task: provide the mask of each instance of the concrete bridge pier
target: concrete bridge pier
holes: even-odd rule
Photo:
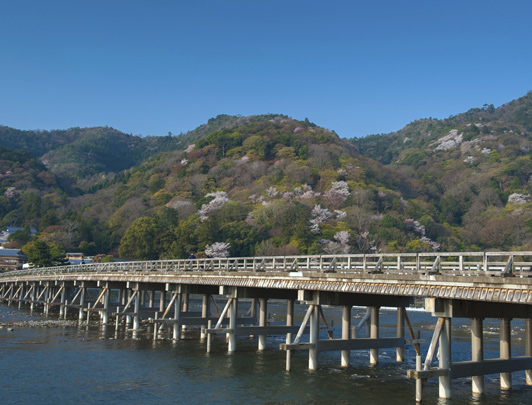
[[[67,288],[65,285],[65,283],[62,283],[61,287],[60,308],[59,317],[62,318],[64,317],[66,308],[66,296]]]
[[[159,311],[163,312],[165,310],[166,298],[166,291],[162,290],[160,291],[159,300]]]
[[[483,342],[483,318],[471,318],[471,332],[472,354],[472,361],[480,362],[484,361]],[[482,375],[480,376],[472,376],[472,393],[477,395],[484,394],[484,376]]]
[[[137,293],[134,299],[134,309],[133,326],[133,330],[137,332],[140,328],[140,314],[139,316],[141,301],[142,291],[138,289],[138,285],[136,291]]]
[[[370,326],[370,339],[379,339],[379,306],[371,306],[370,309],[371,314],[369,322]],[[378,364],[379,350],[378,348],[371,348],[370,351],[370,365],[374,365]]]
[[[208,319],[210,316],[210,301],[212,296],[209,294],[203,294],[202,297],[202,310],[201,317],[204,319]],[[202,340],[206,338],[206,326],[208,325],[202,325],[200,335],[200,339]]]
[[[173,325],[173,341],[178,340],[180,339],[181,329],[181,323],[180,325],[181,317],[182,298],[182,294],[180,291],[176,291],[176,296],[174,306],[174,318],[175,322]]]
[[[122,305],[123,299],[124,299],[125,289],[123,286],[121,286],[116,289],[116,302],[114,302],[118,305]]]
[[[251,300],[250,311],[249,310],[250,317],[255,318],[256,318],[257,306],[257,300],[256,298],[252,298]]]
[[[397,323],[396,334],[397,338],[405,339],[405,318],[406,310],[404,306],[397,308]],[[404,347],[397,347],[396,352],[396,362],[403,362],[405,358],[404,351],[405,353]]]
[[[18,305],[18,309],[21,309],[23,301],[24,293],[24,284],[22,284],[20,288],[19,299]]]
[[[80,295],[80,306],[79,311],[78,318],[81,322],[84,318],[84,309],[85,305],[86,289],[84,283],[82,283],[82,284],[80,287],[81,290]]]
[[[319,339],[319,310],[320,306],[317,304],[311,304],[309,311],[311,312],[310,317],[310,330],[309,343],[311,344],[311,348],[309,350],[309,369],[314,370],[318,369],[318,357],[319,349],[318,351]]]
[[[34,282],[32,287],[31,296],[30,311],[33,312],[36,299],[37,289],[37,284],[38,283]]]
[[[132,316],[129,314],[127,314],[125,318],[126,328],[128,328],[132,323]],[[127,296],[127,301],[128,303],[131,298],[133,293],[131,288],[126,288],[126,294],[127,292],[126,298]],[[125,306],[125,303],[124,304]]]
[[[47,282],[45,286],[44,305],[44,314],[47,315],[49,314],[49,306],[48,304],[50,300],[51,290],[51,288],[48,282]]]
[[[104,304],[103,302],[104,308],[104,309],[102,313],[101,312],[102,320],[102,324],[107,325],[109,321],[109,313],[110,293],[110,289],[108,283],[105,288],[104,297],[103,296]]]
[[[294,309],[295,299],[287,299],[286,327],[293,327],[294,313]],[[286,350],[286,371],[290,371],[291,365],[291,360],[292,350]],[[292,341],[292,333],[288,332],[286,335],[286,344],[289,345]]]
[[[15,291],[15,284],[13,284],[10,289],[9,294],[8,306],[11,306],[11,302],[12,303]]]
[[[144,306],[145,306],[146,296],[146,291],[144,290],[139,289],[138,291],[139,297],[139,305]]]
[[[511,319],[507,318],[500,318],[500,359],[511,359]],[[512,386],[512,377],[510,372],[505,372],[500,374],[500,386],[501,390],[511,390]]]
[[[154,289],[151,289],[148,295],[148,291],[146,291],[146,293],[148,296],[148,306],[149,308],[153,308],[154,307],[155,291]]]
[[[228,334],[228,352],[232,352],[236,351],[237,341],[236,331],[237,325],[238,303],[238,298],[235,293],[235,297],[232,297],[232,301],[229,308],[229,328],[233,332]]]
[[[267,322],[267,303],[268,299],[266,298],[260,298],[259,301],[259,326],[261,327],[265,327]],[[265,349],[266,347],[266,335],[262,334],[258,334],[258,350],[261,351]]]
[[[346,340],[350,340],[351,326],[351,306],[345,305],[342,308],[342,339]],[[341,367],[349,367],[350,363],[350,350],[341,350]]]
[[[182,312],[187,313],[185,312],[189,312],[189,301],[190,299],[189,294],[188,292],[184,292],[182,295]],[[181,329],[182,327],[182,331],[186,331],[187,330],[187,326],[186,324],[182,324]]]
[[[451,367],[451,317],[445,317],[443,323],[439,341],[439,361],[440,367],[449,370]],[[439,397],[443,399],[451,399],[451,379],[450,374],[439,376]]]

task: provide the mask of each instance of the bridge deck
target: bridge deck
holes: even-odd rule
[[[335,293],[368,294],[414,297],[426,297],[523,304],[532,304],[532,252],[467,252],[463,253],[439,253],[303,256],[228,258],[152,261],[109,263],[96,263],[8,272],[0,274],[0,285],[5,283],[31,281],[93,281],[204,285],[289,290],[309,290]]]

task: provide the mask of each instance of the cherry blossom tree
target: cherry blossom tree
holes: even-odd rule
[[[348,185],[345,181],[340,181],[336,182],[333,182],[330,189],[325,192],[324,195],[325,200],[330,204],[335,207],[339,207],[343,204],[350,194],[349,190]]]
[[[229,256],[229,253],[230,243],[222,242],[216,242],[211,245],[206,245],[205,250],[205,254],[209,257],[216,258],[214,257],[219,257],[224,258]]]
[[[334,236],[335,241],[328,241],[324,244],[323,249],[327,254],[347,254],[351,252],[351,247],[349,244],[350,235],[349,235],[348,231],[339,231]]]
[[[322,208],[320,204],[316,204],[311,212],[311,217],[310,221],[311,225],[311,233],[318,234],[320,230],[320,225],[332,217],[331,213],[327,208]]]
[[[207,204],[203,204],[198,213],[202,222],[208,219],[208,214],[210,213],[219,211],[229,200],[225,191],[219,191],[213,193],[207,194],[207,197],[215,197]]]

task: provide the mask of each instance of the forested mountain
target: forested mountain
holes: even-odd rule
[[[427,198],[427,202],[434,208],[432,217],[467,246],[479,245],[483,248],[507,249],[512,248],[531,248],[530,235],[532,224],[531,200],[532,190],[532,164],[531,160],[532,138],[532,92],[523,97],[497,108],[492,105],[472,109],[465,113],[442,120],[428,119],[415,121],[396,133],[372,136],[353,140],[360,152],[383,163],[417,181]]]
[[[64,186],[73,186],[85,190],[103,183],[115,174],[139,164],[145,159],[163,150],[170,150],[178,147],[176,139],[170,136],[164,137],[144,137],[129,135],[108,127],[82,128],[71,128],[67,130],[39,131],[21,131],[6,127],[0,127],[0,145],[8,148],[26,150],[41,160],[50,171],[57,175]]]
[[[58,185],[55,175],[49,172],[42,163],[26,151],[9,149],[0,146],[0,215],[2,219],[2,225],[6,226],[23,224],[30,227],[37,227],[40,223],[41,209],[47,210],[65,203],[65,195]]]
[[[39,229],[39,238],[69,250],[81,250],[87,254],[110,253],[136,259],[183,258],[195,251],[198,256],[228,254],[236,256],[335,253],[532,249],[532,206],[531,197],[532,94],[497,108],[488,105],[445,120],[426,119],[417,121],[394,133],[347,140],[312,123],[274,114],[245,117],[221,115],[185,135],[141,138],[108,128],[93,128],[32,132],[0,127],[0,144],[16,149],[1,149],[2,174],[11,173],[2,178],[2,225],[32,226]]]

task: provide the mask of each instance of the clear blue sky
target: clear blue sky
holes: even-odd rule
[[[283,113],[297,119],[305,118],[349,138],[394,131],[419,118],[445,118],[488,103],[498,106],[526,94],[532,87],[532,0],[418,0],[350,0],[158,0],[154,1],[0,0],[0,124],[20,129],[64,129],[75,126],[107,126],[138,135],[161,135],[190,131],[218,114],[241,114]]]

